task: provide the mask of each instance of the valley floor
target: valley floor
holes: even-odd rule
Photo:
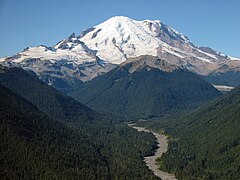
[[[134,126],[133,124],[129,124],[129,126],[139,131],[140,132],[145,131],[143,132],[148,132],[153,133],[153,134],[156,138],[158,144],[158,148],[155,152],[153,156],[148,156],[144,158],[144,161],[150,170],[152,170],[156,176],[157,176],[164,180],[177,180],[175,176],[173,174],[169,174],[165,172],[158,169],[159,168],[157,164],[156,163],[156,159],[161,157],[163,153],[164,153],[167,151],[168,147],[168,141],[167,136],[160,134],[154,132],[146,129],[146,128]]]

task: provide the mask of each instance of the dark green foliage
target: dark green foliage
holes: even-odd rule
[[[66,128],[65,126],[50,119],[31,104],[19,96],[13,93],[6,88],[0,85],[0,116],[1,122],[0,126],[1,152],[0,161],[1,167],[0,179],[8,178],[6,179],[55,179],[81,176],[82,177],[90,175],[93,169],[89,167],[93,164],[91,162],[96,154],[95,150],[88,141],[74,134],[71,130]],[[77,157],[74,159],[78,166],[72,162],[73,157]],[[78,155],[79,154],[85,154],[85,158]],[[97,163],[101,163],[101,161],[97,161]],[[80,172],[76,172],[78,168]],[[86,165],[85,169],[82,168]],[[75,143],[79,141],[80,143]]]
[[[203,76],[201,77],[210,83],[218,85],[224,85],[231,86],[235,87],[240,85],[240,75],[239,71],[230,70],[226,72],[213,72],[209,74],[207,76]]]
[[[140,118],[145,118],[164,115],[166,114],[189,109],[203,102],[217,97],[222,94],[209,84],[197,76],[187,70],[179,69],[172,72],[165,72],[155,68],[150,68],[150,71],[147,66],[132,73],[130,73],[128,67],[122,66],[124,67],[117,68],[106,74],[83,84],[78,90],[70,95],[90,107],[99,112],[117,115],[118,116],[135,119]]]
[[[70,77],[67,79],[56,77],[50,75],[48,74],[52,74],[55,72],[53,71],[51,72],[46,72],[46,74],[42,74],[39,76],[39,80],[40,79],[44,82],[51,82],[52,84],[51,86],[60,91],[61,92],[66,92],[64,93],[70,92],[75,88],[79,86],[79,85],[83,82],[79,80],[79,79],[71,77],[70,79]],[[62,74],[59,75],[62,76]]]
[[[175,172],[179,179],[240,179],[240,99],[240,88],[236,88],[236,89],[226,94],[222,97],[187,114],[180,116],[171,118],[167,122],[167,118],[159,120],[154,120],[150,122],[142,122],[141,125],[146,125],[150,128],[159,129],[164,128],[169,133],[174,136],[170,145],[169,151],[161,158],[161,167],[165,170]]]
[[[0,82],[9,88],[0,86],[0,117],[1,121],[0,128],[1,139],[0,156],[0,179],[105,179],[158,179],[147,168],[142,160],[142,157],[153,152],[155,145],[154,137],[150,134],[146,133],[140,133],[117,120],[102,116],[70,98],[58,92],[40,81],[28,73],[20,69],[15,68],[13,69],[0,69]],[[8,90],[11,89],[14,93]]]
[[[82,119],[86,118],[90,119],[90,118],[94,119],[95,112],[91,110],[83,105],[77,102],[73,99],[59,92],[50,86],[47,86],[44,82],[39,81],[38,77],[33,74],[24,70],[19,68],[8,68],[3,71],[5,72],[0,74],[0,83],[22,96],[46,114],[57,120],[65,121],[78,120],[80,116]]]

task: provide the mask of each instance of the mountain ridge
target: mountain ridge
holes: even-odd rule
[[[139,122],[140,126],[143,126],[152,129],[156,131],[165,132],[171,136],[169,151],[158,161],[161,168],[169,172],[174,172],[178,179],[223,179],[221,180],[230,179],[239,179],[239,175],[240,163],[239,159],[240,139],[239,129],[240,119],[239,107],[240,101],[240,87],[238,87],[220,97],[200,106],[196,109],[186,113],[175,116],[171,116],[163,118],[158,118],[143,122]]]
[[[146,55],[134,58],[127,62],[122,64],[111,71],[90,81],[84,83],[74,91],[69,94],[80,102],[97,111],[106,114],[111,114],[129,119],[144,118],[148,118],[156,116],[163,116],[169,113],[174,113],[178,111],[190,109],[203,102],[222,95],[221,93],[203,79],[186,69],[175,66],[157,57],[149,56]]]
[[[88,81],[111,70],[118,65],[130,59],[145,55],[157,56],[169,63],[185,68],[204,77],[207,81],[217,85],[227,85],[236,86],[240,84],[240,80],[236,80],[240,75],[240,61],[236,58],[231,57],[207,47],[199,47],[194,45],[186,36],[169,26],[158,20],[145,20],[139,21],[123,16],[115,16],[97,25],[83,31],[77,36],[74,32],[68,37],[59,42],[52,47],[40,46],[27,48],[22,52],[12,56],[0,58],[0,63],[10,66],[16,66],[34,71],[43,81],[62,91],[68,92],[79,86],[83,82]],[[231,76],[226,75],[234,71]],[[225,66],[228,66],[223,70],[221,68]]]
[[[9,68],[0,66],[0,131],[1,135],[0,176],[1,179],[19,179],[19,177],[26,179],[67,179],[127,179],[141,178],[150,179],[157,179],[152,172],[149,171],[142,161],[141,157],[151,153],[155,144],[154,137],[150,134],[142,134],[140,135],[116,118],[102,115],[90,109],[39,80],[35,74],[32,74],[20,68]]]

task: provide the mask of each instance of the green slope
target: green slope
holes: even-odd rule
[[[192,112],[176,118],[156,120],[146,123],[147,126],[156,130],[163,128],[170,134],[174,136],[174,139],[171,144],[168,152],[163,157],[161,163],[162,168],[168,171],[176,172],[178,179],[239,179],[240,165],[240,88],[236,88],[236,89],[226,94],[222,97],[207,104]]]
[[[98,164],[103,176],[109,173],[102,159],[95,159],[95,157],[99,156],[92,144],[88,140],[81,137],[60,123],[56,122],[49,118],[30,103],[21,97],[12,92],[8,89],[0,85],[0,131],[1,135],[0,162],[0,179],[70,179],[80,177],[95,177],[94,173],[95,171],[93,162],[94,160]]]
[[[80,118],[82,122],[85,119],[97,119],[94,117],[96,113],[73,99],[59,92],[53,88],[40,81],[36,75],[19,68],[5,68],[1,68],[2,73],[0,73],[0,83],[15,92],[19,94],[33,104],[43,112],[53,118],[62,121],[76,121]]]
[[[142,157],[152,152],[155,145],[153,136],[146,133],[139,133],[123,124],[119,120],[102,116],[70,98],[62,94],[38,80],[36,77],[23,70],[15,68],[11,69],[5,68],[0,68],[0,82],[16,93],[20,94],[16,100],[4,94],[0,94],[1,100],[1,118],[2,122],[1,127],[1,153],[1,177],[13,179],[80,179],[158,179],[148,169],[144,164]],[[6,107],[6,103],[11,103],[7,106]],[[24,101],[24,103],[18,101]],[[29,107],[25,104],[29,104]],[[27,115],[32,114],[32,116]]]
[[[98,77],[88,82],[83,83],[81,87],[70,95],[87,106],[101,113],[113,114],[118,116],[131,118],[135,119],[140,118],[145,118],[164,115],[182,110],[186,110],[194,107],[201,103],[220,96],[222,94],[213,87],[211,85],[194,74],[186,70],[178,68],[173,71],[166,71],[155,68],[143,63],[151,63],[158,67],[168,69],[173,68],[162,60],[156,58],[153,60],[151,56],[142,56],[135,64],[135,61],[121,66],[104,75]],[[132,69],[137,67],[138,69],[132,73]]]
[[[224,66],[222,67],[215,72],[213,72],[209,74],[206,76],[202,76],[202,78],[209,82],[213,84],[220,85],[224,85],[231,86],[235,87],[240,85],[240,75],[239,71],[235,70],[230,70],[225,72],[221,72],[221,68],[225,69],[223,68],[226,66],[222,65]],[[229,66],[225,67],[228,68],[228,67]]]

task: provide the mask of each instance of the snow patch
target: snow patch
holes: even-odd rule
[[[240,58],[239,58],[228,56],[230,59],[231,60],[240,60]]]
[[[215,85],[213,84],[214,87],[220,91],[226,91],[224,92],[229,91],[230,91],[234,89],[235,87],[223,85]]]

